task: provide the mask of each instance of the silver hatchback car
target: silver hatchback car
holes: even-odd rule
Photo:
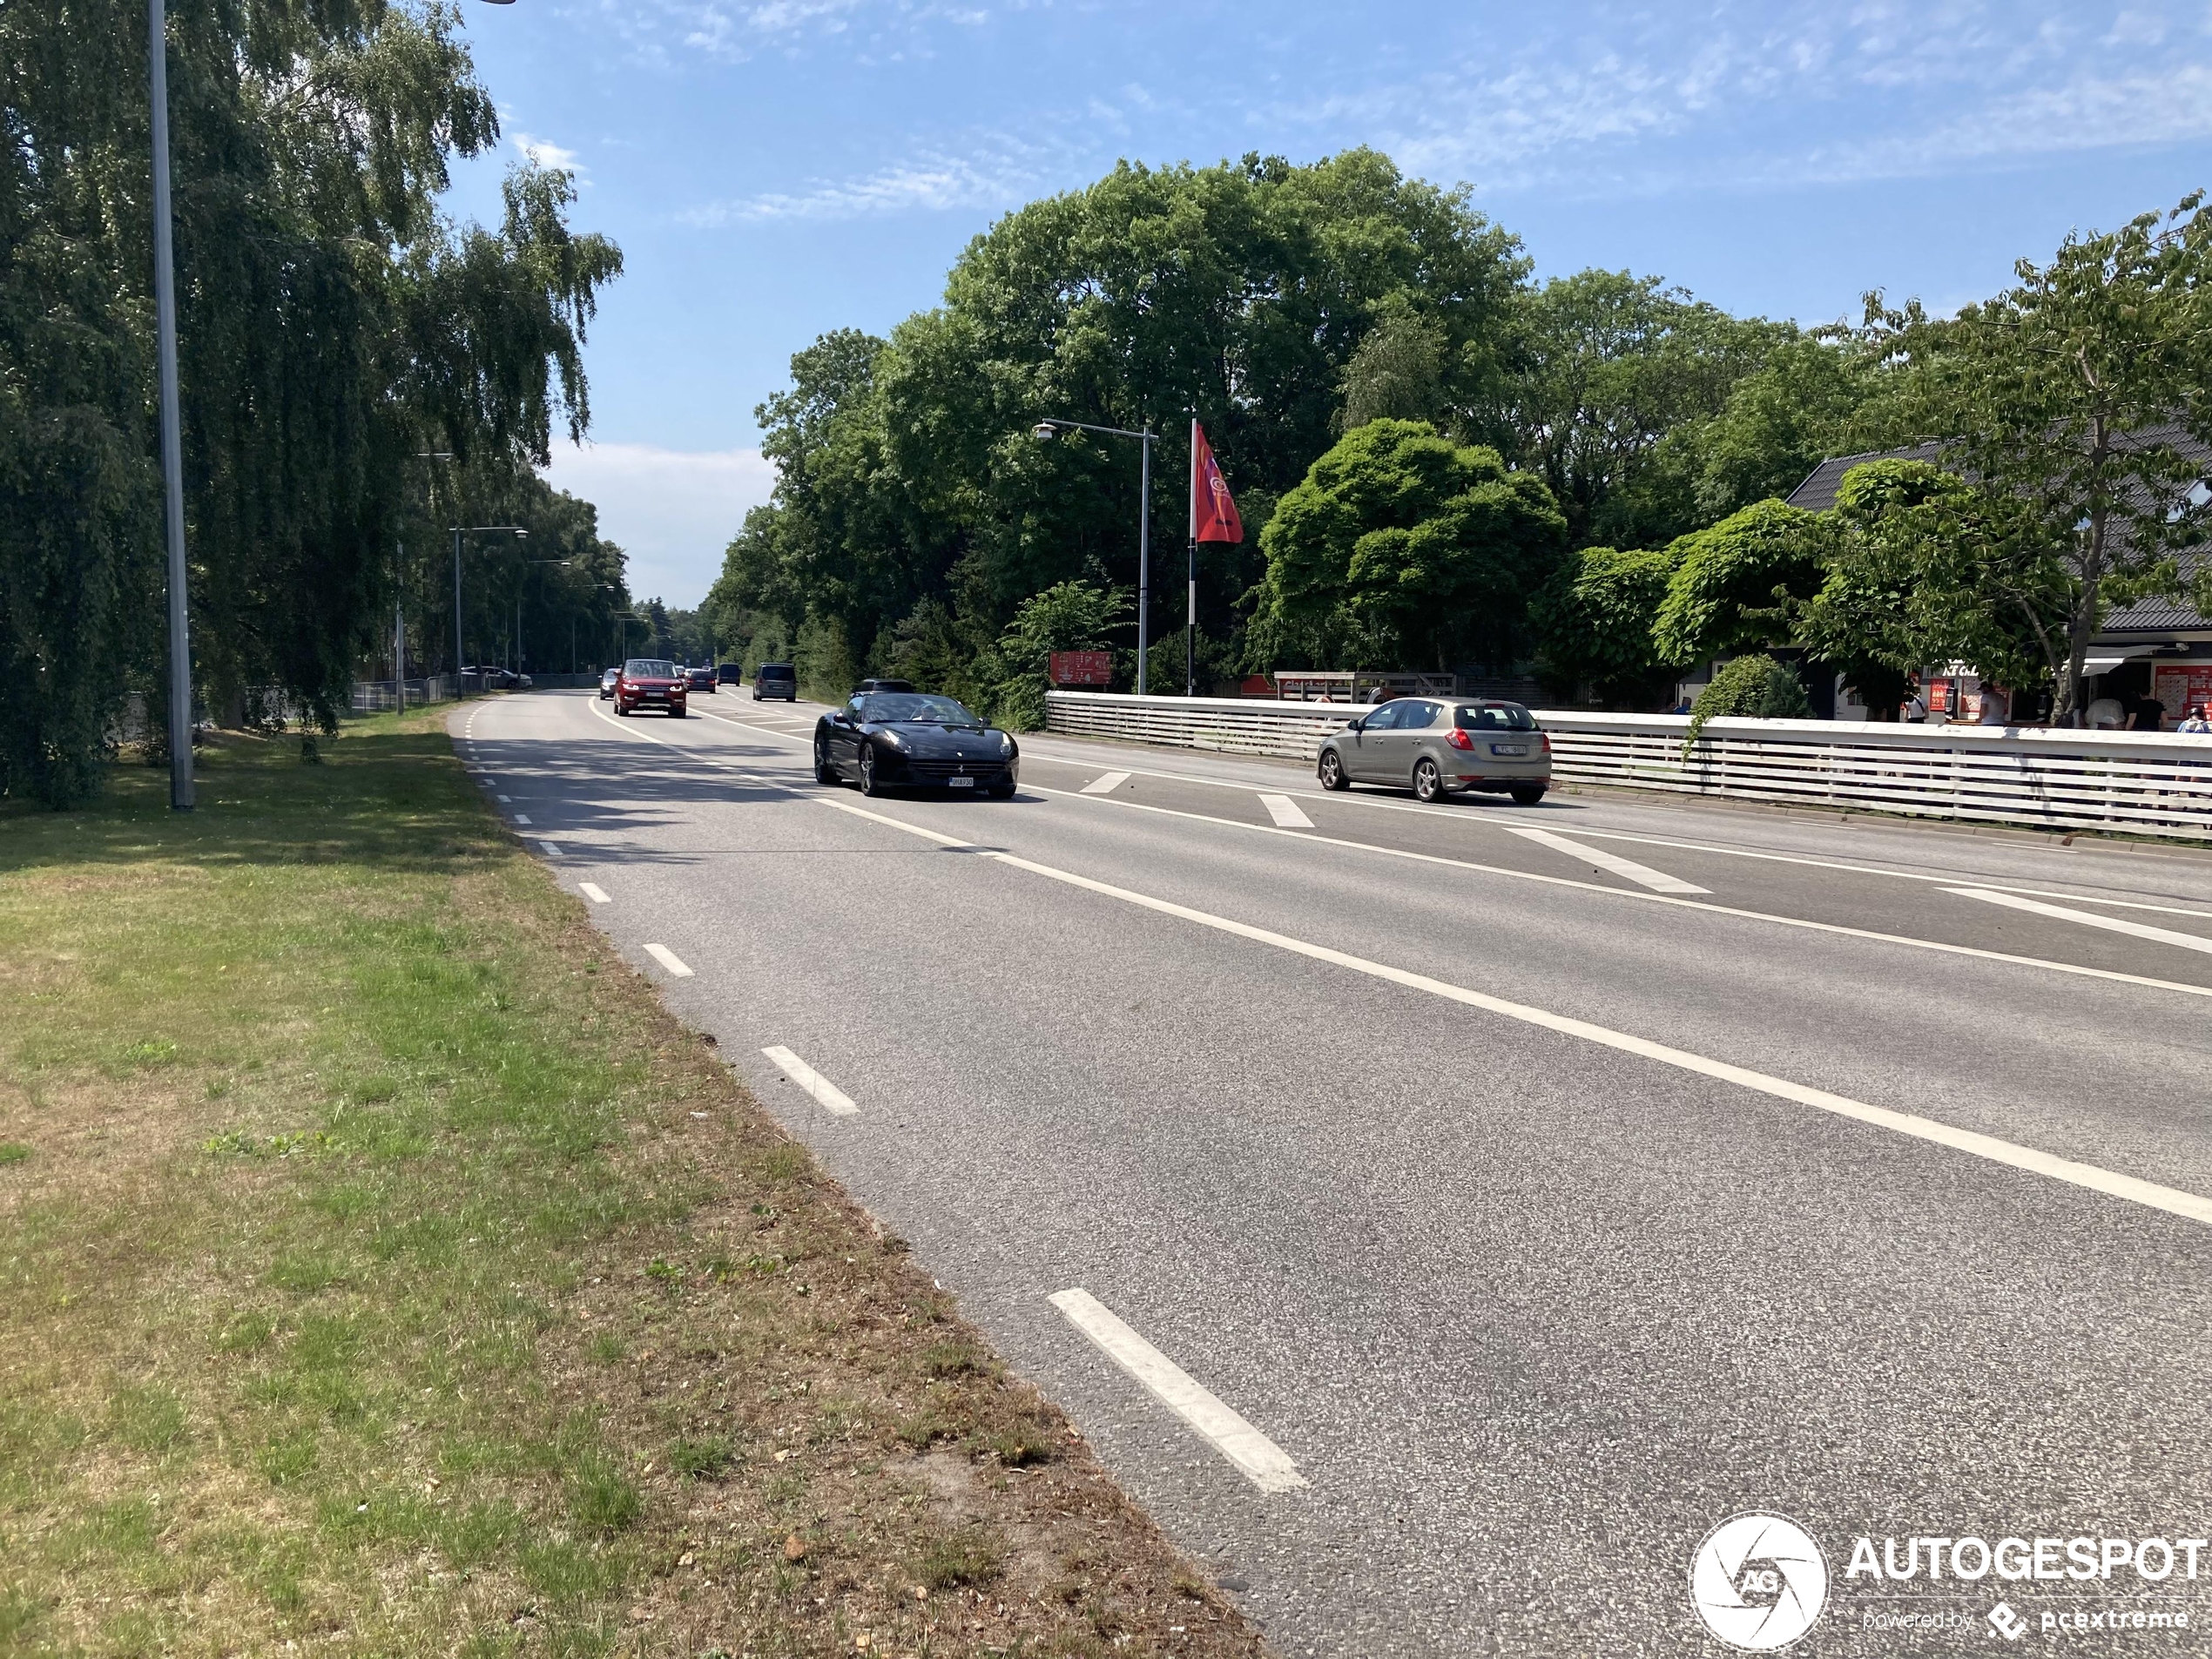
[[[1400,698],[1385,703],[1322,741],[1316,766],[1319,781],[1329,790],[1347,790],[1354,781],[1409,788],[1423,802],[1462,792],[1507,792],[1518,804],[1533,806],[1547,793],[1552,770],[1550,742],[1526,706],[1504,701]]]

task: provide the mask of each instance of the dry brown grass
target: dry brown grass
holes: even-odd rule
[[[1252,1630],[1114,1486],[1060,1413],[1002,1367],[927,1276],[785,1136],[474,799],[431,717],[365,722],[307,769],[280,747],[236,742],[210,759],[195,819],[169,819],[154,779],[125,773],[109,801],[66,819],[0,811],[0,1003],[24,1011],[0,1039],[0,1651],[759,1654],[1258,1654]]]

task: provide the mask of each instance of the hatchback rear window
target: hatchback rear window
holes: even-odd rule
[[[1455,723],[1460,729],[1530,731],[1536,730],[1536,723],[1528,710],[1518,705],[1461,705],[1455,711]]]
[[[764,664],[758,671],[758,678],[764,680],[780,680],[795,678],[794,669],[790,665]]]

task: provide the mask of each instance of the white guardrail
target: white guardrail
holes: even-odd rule
[[[1554,781],[1641,788],[1750,800],[1867,809],[1952,819],[2212,840],[2212,736],[1741,718],[1711,719],[1685,757],[1689,717],[1535,711],[1535,717],[1552,738]],[[1312,759],[1322,738],[1363,711],[1352,705],[1053,691],[1047,695],[1049,732],[1162,745]]]

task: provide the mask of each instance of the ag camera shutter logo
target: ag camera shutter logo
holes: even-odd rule
[[[1785,1649],[1803,1637],[1817,1621],[1825,1602],[1828,1574],[1824,1556],[1811,1536],[1789,1518],[1765,1512],[1746,1512],[1723,1521],[1708,1534],[1693,1555],[1689,1575],[1690,1602],[1709,1632],[1730,1646],[1749,1652],[1772,1652]]]

